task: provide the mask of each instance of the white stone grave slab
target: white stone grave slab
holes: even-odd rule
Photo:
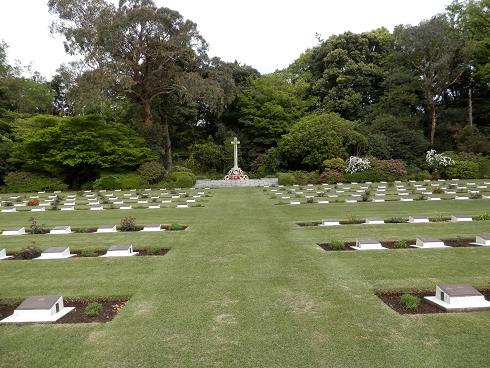
[[[137,203],[140,204],[148,204],[148,200],[138,200]]]
[[[325,200],[318,200],[318,204],[329,204],[329,201]]]
[[[92,208],[91,206],[89,210],[94,211],[99,211],[104,210],[103,206],[93,206]]]
[[[52,322],[56,321],[76,308],[72,307],[65,307],[64,305],[62,296],[35,296],[26,299],[15,309],[12,315],[0,321],[0,323],[11,323],[44,322]]]
[[[172,200],[162,200],[161,203],[164,204],[172,203]]]
[[[374,225],[383,224],[385,223],[383,218],[376,217],[372,217],[370,218],[366,218],[365,224],[369,224]]]
[[[412,202],[414,201],[413,198],[401,198],[400,201],[403,202]]]
[[[71,227],[69,226],[57,226],[50,230],[50,234],[60,235],[61,234],[68,234],[72,233],[71,231]]]
[[[132,208],[132,206],[130,205],[126,205],[128,206],[120,206],[119,209],[122,210],[131,210]]]
[[[63,211],[73,211],[76,209],[72,206],[63,206],[65,207],[61,207],[60,210]]]
[[[373,199],[374,204],[375,203],[378,203],[385,202],[385,199]]]
[[[19,235],[24,235],[26,234],[25,227],[19,227],[15,228],[9,228],[5,229],[2,233],[2,235],[14,236]]]
[[[464,311],[483,310],[490,309],[490,304],[481,293],[470,285],[464,284],[441,284],[436,286],[436,295],[424,297],[427,301],[446,311]]]
[[[149,204],[148,209],[160,209],[160,205],[158,205],[152,204],[154,205],[150,205]]]
[[[16,208],[15,207],[11,207],[9,208],[5,208],[0,211],[3,213],[8,213],[17,212]]]
[[[416,244],[412,245],[410,245],[411,247],[422,248],[426,249],[427,248],[449,248],[449,246],[446,246],[443,241],[437,238],[431,237],[417,237],[416,240]]]
[[[56,259],[64,259],[69,258],[75,256],[75,255],[70,253],[70,248],[68,247],[50,247],[41,253],[41,256],[33,259],[37,260]]]
[[[179,204],[175,207],[178,208],[188,208],[188,205],[186,204]]]
[[[151,224],[149,225],[145,225],[141,232],[160,232],[165,230],[161,228],[161,224]]]
[[[453,199],[458,200],[469,200],[469,197],[467,196],[455,196],[455,198]]]
[[[125,257],[134,256],[138,254],[138,252],[134,252],[133,250],[133,246],[131,245],[112,245],[104,255],[100,256],[101,257]]]
[[[439,197],[429,197],[428,200],[431,201],[441,201],[441,198]]]
[[[352,246],[351,248],[357,250],[385,250],[388,248],[383,247],[379,241],[375,239],[371,238],[361,238],[356,241],[356,246]]]
[[[292,205],[299,205],[302,203],[299,201],[290,201],[289,204]]]
[[[470,222],[473,220],[471,215],[452,215],[451,218],[451,222]]]
[[[340,225],[340,221],[336,219],[323,219],[321,224],[318,226],[338,226]]]
[[[13,256],[8,256],[6,255],[6,251],[3,247],[1,250],[0,248],[0,260],[4,260],[6,259],[13,258]]]
[[[104,225],[98,227],[96,233],[113,233],[117,232],[117,226],[115,225]]]
[[[430,222],[428,217],[424,216],[409,216],[409,223],[414,223],[412,224],[421,223],[428,223]]]
[[[477,235],[476,238],[475,243],[470,243],[474,245],[486,246],[490,246],[490,234],[479,234],[481,235]]]

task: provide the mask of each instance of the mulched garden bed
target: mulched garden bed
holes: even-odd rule
[[[414,289],[416,290],[392,291],[375,292],[375,295],[379,297],[382,301],[399,314],[421,314],[444,313],[451,313],[435,306],[424,299],[425,296],[431,296],[435,295],[435,290],[426,290]],[[421,303],[416,310],[405,309],[400,303],[400,297],[405,294],[409,294],[417,296],[421,299]],[[477,289],[483,294],[487,300],[490,300],[490,287],[485,289]]]
[[[162,230],[169,231],[183,231],[187,229],[189,225],[173,224],[162,224],[161,226]],[[78,233],[82,234],[91,233],[97,233],[97,227],[87,227],[83,228],[73,227],[71,229],[72,233]],[[45,227],[34,230],[27,228],[25,230],[27,235],[44,235],[50,233],[50,229]],[[133,230],[121,230],[121,226],[117,226],[117,230],[120,232],[137,232],[143,230],[144,226],[136,225]]]
[[[127,298],[90,298],[86,299],[80,298],[75,299],[69,298],[64,298],[64,307],[74,307],[76,308],[57,321],[53,322],[41,322],[48,324],[63,324],[86,323],[106,323],[112,320],[127,303],[129,299]],[[4,318],[14,313],[14,309],[21,303],[9,303],[5,301],[0,301],[0,317]],[[85,313],[85,307],[91,303],[98,303],[102,305],[102,311],[99,315],[92,317],[88,317]],[[33,324],[31,323],[21,323],[24,324]]]
[[[75,254],[75,257],[70,257],[73,258],[81,257],[84,258],[89,258],[98,257],[106,254],[107,250],[90,250],[91,254],[84,254],[82,257],[82,251],[79,250],[75,251],[71,251],[71,254]],[[167,254],[170,250],[170,248],[160,248],[157,253],[148,254],[148,249],[134,249],[135,252],[139,253],[135,256],[163,256]],[[40,256],[40,254],[36,253],[26,254],[22,255],[17,253],[8,254],[14,257],[7,259],[4,261],[13,260],[31,260]]]
[[[476,240],[472,239],[442,239],[443,242],[448,246],[457,248],[462,247],[480,247],[477,245],[471,244]],[[400,241],[380,241],[381,245],[386,248],[391,249],[412,249],[411,245],[416,244],[416,240],[401,240],[407,244],[407,248],[400,248],[399,245]],[[345,242],[345,249],[332,249],[329,243],[318,243],[319,246],[326,251],[354,251],[351,247],[356,245],[356,242]]]

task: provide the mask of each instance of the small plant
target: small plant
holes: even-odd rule
[[[29,199],[27,202],[27,206],[38,206],[39,204],[39,200],[37,199]]]
[[[89,317],[94,317],[99,316],[103,309],[103,306],[99,303],[89,303],[85,308],[85,315]]]
[[[41,254],[41,250],[34,241],[31,245],[24,248],[19,251],[18,256],[22,259],[32,259],[40,256]]]
[[[363,195],[362,193],[362,202],[367,202],[369,199],[369,195],[366,191]]]
[[[150,255],[156,255],[160,252],[161,248],[159,246],[153,245],[154,246],[149,246],[147,250],[147,254]]]
[[[422,194],[420,194],[416,200],[422,201],[423,200],[427,200],[428,198],[426,195]]]
[[[400,303],[404,309],[411,310],[417,310],[421,302],[421,299],[417,296],[410,294],[405,294],[400,297]]]
[[[31,230],[31,234],[43,234],[44,232],[44,225],[42,225],[38,224],[34,217],[30,217],[29,220],[31,223],[30,228]]]
[[[440,188],[434,188],[432,191],[433,194],[443,194],[444,192],[444,190]]]
[[[486,221],[490,220],[490,213],[484,213],[479,215],[474,218],[475,221]]]
[[[385,222],[390,223],[403,223],[407,222],[407,220],[400,217],[391,217],[390,219]]]
[[[306,203],[311,204],[315,203],[314,202],[313,198],[307,198]]]
[[[135,220],[135,219],[136,218],[128,216],[130,217],[124,217],[121,221],[120,226],[120,230],[126,232],[132,231],[136,231],[137,230]]]
[[[482,194],[480,193],[473,193],[471,194],[470,194],[469,198],[472,199],[482,199]]]
[[[4,201],[4,206],[7,207],[13,207],[14,205],[15,204],[11,201],[6,201],[5,203]]]
[[[407,242],[403,240],[402,240],[395,242],[394,247],[396,249],[403,249],[408,248]]]
[[[81,257],[97,257],[97,253],[92,250],[89,250],[85,249],[87,250],[82,250],[80,254]]]
[[[179,224],[171,224],[169,228],[169,230],[174,231],[184,230],[184,226]]]
[[[345,248],[345,244],[343,241],[337,240],[332,240],[329,245],[332,250],[337,251],[344,250]]]

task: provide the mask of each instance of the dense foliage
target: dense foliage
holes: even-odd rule
[[[253,177],[293,172],[279,175],[283,182],[362,180],[391,180],[395,178],[460,177],[490,177],[490,0],[453,1],[445,11],[415,25],[399,25],[391,32],[384,28],[358,33],[347,32],[329,37],[303,53],[289,67],[263,76],[252,67],[207,56],[207,42],[194,23],[173,10],[158,6],[151,0],[121,0],[117,5],[107,0],[48,0],[48,10],[56,17],[51,29],[64,37],[66,51],[81,59],[60,66],[50,82],[28,67],[8,64],[8,46],[0,40],[0,183],[16,191],[57,188],[67,185],[74,188],[124,188],[155,185],[182,186],[193,184],[196,176],[222,177],[233,164],[231,138],[237,136],[241,143],[239,153],[240,166]],[[426,163],[426,152],[432,149],[440,153],[449,152],[454,163],[445,168]],[[352,156],[369,160],[371,167],[358,171],[346,171],[345,167]]]

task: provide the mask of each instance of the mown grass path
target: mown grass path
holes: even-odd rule
[[[328,229],[303,229],[293,225],[296,221],[321,218],[320,213],[341,217],[342,213],[326,213],[334,209],[314,207],[273,206],[260,189],[230,189],[217,191],[205,208],[142,212],[142,217],[167,223],[177,222],[190,224],[189,231],[182,233],[138,234],[124,235],[124,240],[143,243],[157,241],[173,249],[167,256],[126,259],[83,259],[43,262],[20,261],[0,263],[0,297],[22,297],[27,295],[60,293],[67,296],[94,295],[131,295],[130,302],[113,322],[98,325],[0,326],[0,366],[11,367],[364,367],[481,367],[489,365],[490,312],[438,315],[400,316],[384,305],[373,293],[376,288],[432,287],[438,282],[468,282],[478,286],[487,286],[490,279],[490,249],[406,250],[379,252],[362,252],[327,253],[315,246],[315,242],[332,237]],[[69,238],[78,247],[93,247],[97,244],[110,242],[111,237],[88,234]],[[438,230],[447,233],[472,233],[474,224],[459,225]],[[104,216],[104,223],[121,216],[116,210],[92,216]],[[335,236],[353,237],[351,232],[365,231],[346,226],[344,233],[337,229]],[[19,238],[5,241],[5,247],[19,247]],[[402,234],[414,236],[416,231],[404,224]],[[370,228],[367,232],[382,234],[383,228]],[[45,245],[54,238],[46,236],[40,244]],[[396,225],[388,231],[397,236]],[[366,213],[374,211],[372,207],[365,207]]]

